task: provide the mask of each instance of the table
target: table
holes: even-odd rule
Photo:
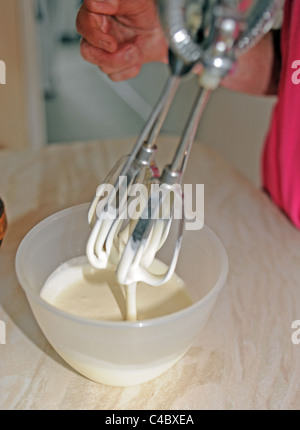
[[[0,152],[0,194],[7,206],[8,229],[0,251],[0,319],[6,323],[6,345],[0,345],[0,409],[100,409],[104,410],[179,409],[298,409],[300,405],[300,346],[292,343],[292,322],[300,318],[300,234],[264,193],[257,189],[215,153],[198,143],[194,143],[185,182],[205,184],[205,221],[220,237],[228,253],[230,268],[228,279],[206,327],[187,354],[172,368],[160,377],[143,385],[125,388],[114,388],[91,382],[75,372],[59,357],[46,340],[36,323],[16,277],[14,263],[17,248],[22,238],[35,224],[54,212],[73,205],[90,201],[96,188],[117,159],[131,150],[133,139],[53,145],[43,149],[14,152]],[[159,149],[162,159],[168,159],[176,138],[166,136],[161,138]]]

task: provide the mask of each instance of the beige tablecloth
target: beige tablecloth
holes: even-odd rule
[[[291,322],[300,318],[300,234],[262,192],[255,188],[214,153],[198,144],[194,145],[186,176],[186,182],[205,184],[205,221],[218,234],[228,252],[230,268],[229,277],[206,327],[187,354],[172,368],[160,377],[143,385],[127,388],[113,388],[89,381],[70,368],[53,350],[38,327],[16,278],[14,263],[17,248],[22,238],[35,224],[54,212],[72,205],[90,201],[96,188],[117,159],[131,149],[133,139],[121,141],[86,142],[52,146],[38,151],[0,152],[0,194],[7,206],[8,229],[0,251],[0,319],[6,323],[6,344],[0,345],[0,409],[232,409],[298,409],[300,405],[300,345],[294,345],[291,340]],[[159,146],[160,159],[170,161],[173,138],[163,138]]]

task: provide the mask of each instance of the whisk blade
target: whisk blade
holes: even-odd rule
[[[175,190],[175,196],[177,193],[177,200],[173,195],[174,191],[171,187],[167,187],[163,193],[151,192],[148,202],[141,217],[138,221],[123,251],[118,265],[116,271],[118,282],[126,284],[140,280],[149,283],[153,286],[158,286],[166,282],[173,273],[179,253],[179,246],[183,232],[183,221],[178,235],[170,265],[168,270],[160,274],[151,273],[151,267],[156,257],[158,251],[164,246],[169,234],[173,220],[175,205],[178,198],[181,205],[183,204],[182,194]],[[166,206],[170,207],[167,215],[165,210]],[[169,200],[168,205],[165,204]]]

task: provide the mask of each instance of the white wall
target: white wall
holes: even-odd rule
[[[261,97],[249,96],[228,91],[224,89],[219,89],[214,95],[204,117],[202,127],[199,127],[198,136],[199,140],[204,142],[216,150],[237,169],[241,171],[244,175],[256,185],[260,186],[260,166],[262,149],[269,126],[270,119],[274,105],[276,101],[276,97]]]
[[[41,93],[39,69],[37,58],[37,51],[36,36],[34,26],[33,0],[0,0],[0,59],[6,63],[6,85],[0,85],[0,147],[13,149],[31,146],[39,146],[45,142],[45,134],[42,93]]]

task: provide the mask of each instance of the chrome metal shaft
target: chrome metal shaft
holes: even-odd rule
[[[183,174],[186,166],[191,149],[199,124],[208,101],[210,97],[211,91],[204,88],[200,87],[197,97],[196,101],[193,107],[185,128],[179,144],[170,167],[172,172],[176,173],[177,172]]]

